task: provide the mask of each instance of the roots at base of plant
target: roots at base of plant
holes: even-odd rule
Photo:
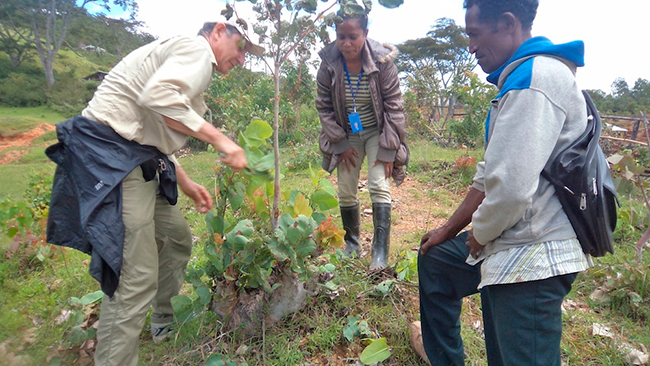
[[[268,326],[278,322],[288,315],[304,308],[307,297],[315,295],[314,291],[306,289],[307,284],[290,275],[284,274],[277,279],[281,285],[270,294],[261,289],[237,292],[233,282],[222,282],[217,284],[210,309],[220,317],[225,325],[225,329],[235,331],[246,337],[262,335],[263,322]]]

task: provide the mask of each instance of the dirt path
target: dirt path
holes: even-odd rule
[[[9,148],[12,147],[22,148],[31,146],[34,139],[56,128],[55,125],[43,123],[39,125],[35,128],[27,132],[7,137],[0,136],[0,153]],[[24,149],[18,149],[7,152],[0,157],[0,165],[5,165],[19,160],[21,156],[28,151]]]
[[[447,218],[439,216],[435,213],[454,209],[446,207],[431,193],[437,188],[422,183],[411,177],[407,177],[403,183],[398,187],[391,183],[392,209],[391,242],[389,262],[394,263],[398,254],[410,250],[417,250],[419,246],[420,235],[443,224]],[[360,203],[361,219],[361,257],[370,256],[373,232],[372,207],[369,199],[361,199]],[[367,177],[361,175],[359,187],[361,192],[367,189]],[[449,198],[451,202],[459,203],[463,196],[450,194]],[[336,177],[334,173],[328,178],[336,188]]]

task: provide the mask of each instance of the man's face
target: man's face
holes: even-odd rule
[[[502,21],[492,22],[479,20],[480,11],[477,4],[467,9],[465,17],[466,27],[466,32],[469,38],[469,52],[474,54],[479,64],[485,73],[491,73],[495,71],[509,59],[513,55],[517,48],[512,34]]]
[[[233,68],[244,64],[246,51],[245,50],[245,39],[239,34],[227,35],[226,30],[215,27],[215,29],[211,36],[215,38],[216,42],[212,43],[213,52],[214,52],[217,63],[216,70],[224,75]]]

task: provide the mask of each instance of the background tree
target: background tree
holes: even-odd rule
[[[363,7],[353,0],[345,0],[323,1],[322,10],[318,10],[318,0],[266,0],[262,1],[248,0],[252,5],[257,16],[257,20],[252,29],[260,38],[266,49],[266,57],[262,58],[271,71],[274,82],[274,107],[273,140],[275,170],[273,208],[271,218],[272,228],[276,229],[278,225],[280,194],[280,173],[279,133],[281,76],[286,63],[300,46],[310,48],[309,43],[315,41],[314,34],[318,35],[324,43],[329,43],[327,27],[333,25],[336,20],[336,14],[331,11],[336,5],[340,5],[340,11],[346,14],[353,14],[371,11],[372,0],[363,0]],[[236,14],[236,10],[232,4],[228,3],[222,13],[228,20],[235,15],[235,21],[248,30],[248,24]],[[391,9],[403,4],[403,0],[379,0],[380,4]]]
[[[135,49],[154,40],[154,36],[140,30],[144,24],[142,22],[130,19],[117,19],[109,17],[104,14],[98,14],[75,18],[71,23],[69,29],[69,35],[66,41],[70,47],[92,46],[96,50],[104,50],[111,54],[115,55],[118,61]]]
[[[453,115],[457,100],[456,92],[459,86],[468,84],[467,73],[476,66],[476,62],[468,50],[469,41],[464,32],[464,28],[455,24],[454,20],[447,18],[440,18],[424,38],[409,40],[399,45],[400,53],[398,61],[398,67],[405,76],[404,80],[409,91],[413,93],[413,100],[426,129],[435,136],[439,138],[446,127],[446,123]]]
[[[285,68],[283,80],[281,84],[281,93],[286,96],[288,103],[293,109],[292,116],[294,120],[290,121],[286,118],[283,118],[283,132],[287,133],[288,127],[297,128],[301,125],[301,110],[303,105],[308,104],[312,104],[315,96],[315,87],[316,83],[313,77],[309,72],[309,65],[308,61],[311,55],[310,50],[306,48],[306,52],[299,53],[295,61],[290,60]]]
[[[74,0],[5,0],[3,8],[7,11],[3,17],[12,29],[27,43],[34,45],[44,70],[47,85],[51,87],[55,82],[53,67],[54,57],[58,52],[66,39],[70,22],[74,17],[86,15],[85,6],[92,3],[97,4],[110,11],[111,6],[120,6],[134,15],[138,7],[134,0],[84,0],[79,3]]]
[[[498,93],[497,89],[494,85],[482,82],[477,74],[469,71],[466,74],[467,83],[463,85],[456,85],[453,92],[457,99],[458,103],[463,106],[464,112],[462,120],[454,119],[450,119],[448,130],[455,142],[473,148],[482,144],[484,140],[485,132],[485,123],[489,109],[491,105],[490,101],[495,98]]]
[[[24,15],[16,12],[17,3],[9,1],[0,4],[0,51],[7,53],[14,68],[19,67],[22,62],[34,49],[33,42],[27,41],[34,36],[28,32],[27,37],[21,37],[21,34],[17,31],[12,22],[12,18],[19,19],[19,23],[23,24],[27,24],[28,20]]]

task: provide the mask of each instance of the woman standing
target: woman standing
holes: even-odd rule
[[[397,69],[392,61],[398,53],[394,46],[384,45],[367,38],[367,16],[363,14],[353,17],[345,17],[336,27],[337,40],[319,52],[322,61],[317,75],[318,91],[316,102],[322,129],[319,139],[320,147],[323,154],[323,168],[331,173],[337,167],[339,201],[343,226],[345,231],[346,255],[359,254],[359,240],[360,222],[357,190],[360,171],[364,158],[368,158],[368,186],[372,203],[374,231],[370,269],[374,270],[386,267],[390,237],[391,213],[391,200],[389,179],[392,175],[398,184],[403,180],[408,151],[404,144],[406,134],[402,100]]]

